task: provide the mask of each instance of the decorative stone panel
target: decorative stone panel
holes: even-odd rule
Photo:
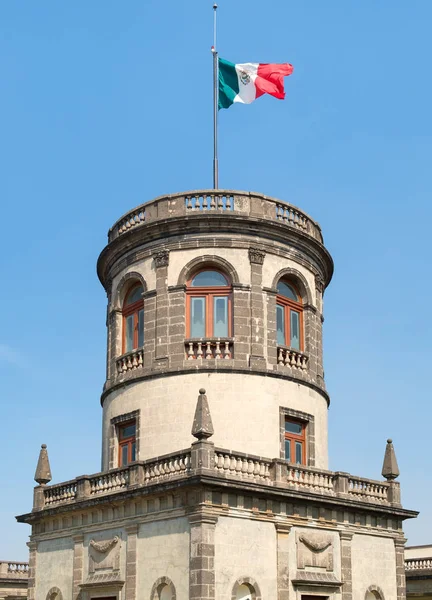
[[[296,539],[297,543],[297,569],[305,569],[309,567],[319,569],[324,569],[327,571],[333,571],[333,542],[332,537],[323,533],[306,533],[303,531],[297,533]]]
[[[119,571],[120,567],[120,554],[121,540],[117,535],[112,538],[98,542],[92,539],[89,541],[89,563],[88,568],[89,576],[101,573],[106,574],[107,571]]]

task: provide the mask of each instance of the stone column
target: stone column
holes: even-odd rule
[[[37,548],[38,545],[37,542],[28,542],[27,545],[29,549],[29,558],[28,581],[27,600],[35,600],[35,586],[36,570]]]
[[[276,297],[277,293],[276,289],[264,288],[267,295],[267,362],[272,365],[277,365],[277,344],[276,321]]]
[[[156,330],[155,326],[156,312],[156,290],[152,290],[150,291],[144,292],[143,296],[144,304],[144,357],[143,359],[145,368],[150,368],[152,367],[155,355],[155,348]]]
[[[167,283],[169,256],[169,251],[165,250],[159,250],[153,254],[154,261],[156,269],[156,312],[155,319],[156,325],[155,348],[155,358],[153,364],[153,369],[158,370],[162,370],[168,366],[168,335],[169,313],[169,305]]]
[[[262,274],[265,252],[258,248],[251,247],[249,250],[249,257],[251,269],[251,347],[250,366],[253,368],[266,368],[266,360],[264,354],[264,306],[262,284]]]
[[[341,579],[343,584],[342,589],[342,600],[352,600],[352,560],[351,545],[353,534],[349,532],[340,532],[341,560]]]
[[[136,600],[136,591],[137,559],[137,536],[139,528],[137,524],[126,526],[125,530],[127,534],[126,565],[126,581],[125,600]]]
[[[215,600],[215,572],[214,568],[215,546],[215,529],[218,518],[209,508],[202,507],[198,510],[189,516],[190,530],[190,550],[189,573],[189,600]]]
[[[396,567],[397,591],[397,600],[406,600],[406,589],[405,566],[405,557],[404,557],[406,538],[398,538],[394,540],[395,549]]]
[[[72,596],[73,600],[79,599],[80,589],[79,585],[83,583],[84,553],[84,549],[83,545],[84,537],[81,533],[80,535],[73,536],[74,549],[73,562],[73,585]]]
[[[288,545],[291,526],[285,523],[275,523],[277,539],[277,589],[278,593],[277,600],[288,600],[290,591],[289,564],[289,549]]]

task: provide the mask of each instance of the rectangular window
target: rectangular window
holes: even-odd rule
[[[292,463],[304,465],[306,464],[306,429],[305,424],[300,421],[297,421],[288,417],[285,417],[285,459]]]
[[[131,421],[129,423],[118,425],[119,458],[119,466],[125,466],[136,460],[136,421]]]
[[[228,337],[228,296],[223,296],[219,297],[215,296],[214,299],[214,331],[213,333],[215,337]]]
[[[205,337],[205,297],[191,297],[191,313],[190,317],[191,327],[191,337]]]
[[[290,313],[290,347],[296,350],[300,350],[300,316],[298,312],[291,310]]]
[[[277,305],[277,310],[276,314],[277,318],[277,345],[285,345],[285,316],[284,307],[280,305]]]

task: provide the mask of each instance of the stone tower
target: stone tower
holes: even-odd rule
[[[32,513],[18,518],[32,525],[29,574],[29,600],[84,600],[98,597],[137,600],[316,600],[401,600],[405,597],[402,520],[417,515],[401,507],[397,465],[392,442],[387,445],[383,470],[386,481],[375,481],[328,470],[327,418],[329,399],[324,383],[322,347],[323,293],[331,278],[333,265],[318,224],[302,211],[281,201],[257,193],[205,190],[159,197],[127,213],[109,230],[108,243],[98,260],[98,275],[108,295],[107,373],[101,400],[103,412],[102,472],[48,487],[49,479],[39,476]]]

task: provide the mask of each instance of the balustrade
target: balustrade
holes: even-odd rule
[[[271,461],[243,454],[220,450],[215,450],[215,470],[219,473],[223,473],[231,477],[245,479],[259,480],[266,482],[270,482],[270,473]]]
[[[189,472],[191,467],[191,456],[190,451],[183,452],[185,453],[169,455],[155,460],[144,462],[144,479],[145,483],[151,483],[177,475],[182,475]]]
[[[7,579],[24,579],[28,578],[29,566],[27,562],[3,561],[0,561],[0,579],[6,578]]]
[[[347,497],[365,502],[392,505],[391,484],[352,476],[345,473],[338,473],[290,463],[283,459],[269,459],[215,447],[213,467],[216,475],[241,480],[249,480],[276,487],[280,486],[296,491],[306,491],[312,494]],[[83,477],[57,485],[43,487],[44,504],[36,508],[49,507],[84,499],[108,494],[164,481],[174,478],[187,477],[193,473],[191,461],[191,448],[179,452],[144,461],[138,461],[128,466],[90,476]]]
[[[129,473],[128,466],[122,469],[108,472],[104,474],[99,474],[96,476],[90,478],[90,495],[94,495],[103,494],[123,489],[127,487],[129,480]]]
[[[58,485],[56,485],[45,488],[44,493],[45,505],[49,505],[71,501],[76,499],[77,488],[76,481],[72,481]]]
[[[143,368],[144,352],[142,348],[130,352],[119,357],[116,361],[117,373],[119,376],[128,371]]]
[[[308,356],[300,351],[295,350],[282,346],[278,346],[277,353],[277,359],[278,365],[284,365],[293,368],[301,370],[306,370],[308,363]]]
[[[385,482],[379,482],[350,476],[348,479],[348,494],[362,500],[387,503],[388,501],[388,493],[389,483]]]
[[[185,206],[187,212],[194,211],[205,211],[209,210],[218,211],[230,211],[234,210],[234,194],[223,194],[219,195],[214,193],[207,194],[203,193],[198,193],[185,196]]]
[[[289,486],[299,490],[306,489],[318,493],[324,493],[328,495],[335,495],[334,484],[334,473],[327,471],[311,469],[300,465],[295,465],[287,464],[287,482]]]
[[[232,339],[224,339],[216,338],[218,339],[196,340],[186,340],[185,343],[186,358],[189,360],[200,359],[233,359],[233,343]]]
[[[322,242],[322,237],[319,225],[298,208],[276,199],[254,193],[229,190],[223,190],[219,192],[212,190],[202,190],[193,192],[174,194],[157,198],[134,209],[119,219],[109,231],[109,242],[138,226],[162,219],[180,217],[197,213],[232,214],[271,220],[298,229]]]
[[[413,558],[405,560],[405,571],[418,570],[432,570],[432,557],[427,557],[425,558]]]

